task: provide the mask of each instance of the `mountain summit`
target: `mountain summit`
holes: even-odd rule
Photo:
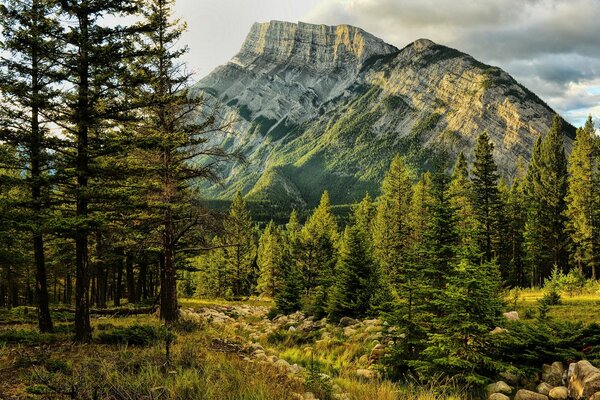
[[[548,132],[555,111],[501,69],[483,64],[465,53],[421,38],[400,50],[359,28],[347,25],[331,26],[272,21],[253,25],[239,53],[228,63],[219,67],[197,84],[195,90],[203,92],[211,104],[218,104],[221,117],[234,122],[231,133],[214,135],[212,142],[245,153],[248,163],[230,166],[223,170],[224,185],[205,187],[211,197],[228,199],[239,189],[250,199],[267,201],[295,207],[314,206],[323,190],[329,190],[333,203],[348,203],[361,198],[367,191],[374,195],[378,194],[380,182],[394,155],[399,152],[418,170],[426,170],[440,160],[454,160],[461,150],[471,162],[478,135],[484,130],[488,132],[495,146],[495,157],[502,175],[508,178],[513,176],[519,158],[529,160],[535,138]],[[571,148],[574,129],[569,125],[564,135],[567,151]]]

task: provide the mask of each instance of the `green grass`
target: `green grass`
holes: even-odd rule
[[[596,292],[575,294],[572,297],[565,293],[561,293],[561,304],[550,307],[549,317],[561,321],[591,323],[600,323],[600,292]],[[543,290],[526,289],[518,291],[518,297],[516,310],[522,318],[529,313],[537,316],[538,302],[544,295]],[[510,309],[515,304],[508,298],[507,299]]]

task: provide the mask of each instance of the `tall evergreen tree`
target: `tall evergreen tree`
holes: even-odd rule
[[[375,255],[381,269],[382,273],[390,277],[390,282],[394,284],[400,280],[407,257],[407,250],[409,246],[410,229],[409,222],[410,205],[413,191],[411,173],[402,157],[396,156],[393,160],[383,182],[382,189],[382,194],[378,200],[378,204],[373,231],[373,240],[375,248]]]
[[[469,175],[468,167],[463,153],[461,152],[456,163],[448,189],[449,203],[454,212],[456,223],[456,233],[458,236],[459,244],[457,251],[460,256],[474,261],[479,259],[479,250],[477,237],[478,227],[478,220],[475,212],[473,188]]]
[[[66,150],[61,153],[64,157],[63,164],[56,169],[65,182],[64,191],[73,198],[74,214],[71,219],[76,250],[76,290],[75,341],[88,341],[92,338],[89,317],[89,302],[90,264],[89,239],[92,228],[96,223],[91,207],[99,196],[104,198],[110,187],[118,186],[117,174],[108,177],[115,166],[105,161],[108,156],[120,152],[117,136],[120,132],[115,126],[128,118],[128,114],[137,106],[128,102],[125,94],[138,86],[138,81],[131,76],[128,66],[138,55],[131,46],[139,27],[137,23],[112,26],[105,18],[110,15],[118,18],[139,17],[140,2],[121,0],[108,1],[100,0],[79,1],[71,0],[60,0],[61,18],[68,27],[60,36],[59,43],[61,48],[60,63],[65,82],[62,102],[64,107],[57,112],[54,122],[64,129]]]
[[[139,167],[147,172],[146,176],[149,204],[156,216],[161,238],[161,254],[163,267],[161,273],[161,318],[170,323],[178,318],[177,285],[177,254],[192,231],[202,226],[203,215],[192,199],[200,195],[192,190],[192,182],[200,180],[218,180],[216,169],[220,163],[231,158],[223,149],[208,145],[207,133],[217,131],[223,128],[214,115],[206,115],[202,112],[203,98],[194,96],[189,92],[190,78],[179,58],[187,49],[176,49],[176,45],[186,26],[172,17],[173,0],[151,0],[144,3],[145,29],[140,45],[144,57],[141,63],[134,64],[132,69],[143,71],[144,84],[136,95],[149,106],[143,109],[141,124],[135,125]],[[238,295],[242,290],[241,275],[237,283]],[[226,258],[231,261],[231,255],[226,253]],[[236,217],[246,217],[236,213]],[[248,245],[240,242],[240,246]]]
[[[593,122],[590,115],[582,129],[578,129],[574,147],[569,159],[568,171],[569,175],[568,179],[567,206],[566,212],[567,220],[567,227],[572,239],[573,247],[572,255],[576,264],[580,271],[587,269],[595,280],[597,266],[600,261],[600,243],[596,242],[599,235],[600,225],[594,214],[597,213],[595,200],[598,196],[600,167],[598,163],[598,151]]]
[[[526,208],[525,187],[525,173],[522,159],[518,161],[517,173],[510,189],[506,203],[505,212],[508,219],[508,225],[507,240],[509,247],[509,257],[510,271],[508,275],[508,284],[512,286],[524,287],[531,282],[531,278],[530,274],[525,267],[525,260],[524,235],[527,212]]]
[[[300,237],[301,227],[295,209],[291,214],[285,232],[283,239],[283,252],[281,268],[281,288],[275,295],[274,299],[277,310],[285,314],[289,314],[299,310],[301,308],[302,278],[298,269],[298,259],[300,255]]]
[[[340,252],[336,269],[335,282],[328,300],[327,310],[331,319],[336,320],[343,316],[358,317],[363,317],[367,315],[375,287],[375,265],[370,247],[365,240],[365,236],[357,226],[350,226],[345,229],[340,248]]]
[[[545,266],[550,262],[547,249],[545,249],[543,204],[538,194],[541,190],[540,179],[541,146],[542,142],[542,138],[538,137],[534,145],[532,152],[532,157],[528,165],[525,186],[526,218],[524,236],[525,255],[527,268],[530,271],[531,285],[543,285]]]
[[[274,297],[280,289],[281,283],[281,270],[283,259],[282,233],[279,227],[271,220],[260,237],[258,249],[257,261],[260,272],[257,288],[258,292],[267,296]]]
[[[339,235],[336,219],[332,212],[328,193],[326,190],[321,197],[320,204],[306,222],[301,232],[301,243],[302,253],[300,259],[300,270],[303,276],[305,291],[308,296],[319,286],[325,288],[331,286],[336,261],[337,243]]]
[[[24,203],[29,211],[24,228],[32,233],[34,262],[36,269],[36,296],[38,308],[38,324],[41,332],[50,332],[53,327],[48,304],[47,274],[44,240],[48,216],[50,185],[50,140],[44,114],[48,114],[51,108],[59,75],[54,61],[57,57],[58,45],[55,38],[61,30],[56,13],[56,2],[43,0],[20,1],[6,0],[0,8],[0,14],[3,40],[1,46],[3,56],[0,59],[0,91],[2,97],[0,140],[14,145],[22,154],[22,164],[10,166],[27,172],[22,182],[28,189],[31,197]]]
[[[497,167],[493,158],[493,152],[494,146],[487,132],[484,132],[479,136],[475,150],[475,161],[473,171],[473,187],[475,203],[475,207],[480,227],[480,247],[486,260],[490,261],[494,255],[494,238],[496,233],[499,209],[498,178]]]
[[[231,205],[228,218],[224,221],[225,231],[225,268],[231,276],[233,296],[250,296],[255,287],[256,283],[255,279],[256,273],[253,269],[256,256],[256,246],[254,236],[254,229],[253,222],[244,199],[239,191],[238,191]]]

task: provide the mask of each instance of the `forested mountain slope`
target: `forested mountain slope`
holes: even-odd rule
[[[495,146],[495,158],[502,175],[509,178],[514,174],[518,158],[529,159],[535,138],[548,132],[554,111],[540,99],[499,68],[488,66],[459,51],[421,39],[400,50],[358,28],[346,25],[331,26],[273,21],[254,24],[240,51],[230,62],[218,68],[198,83],[195,89],[206,94],[209,104],[218,106],[221,117],[233,122],[231,132],[216,135],[212,141],[243,152],[248,162],[229,166],[223,170],[224,185],[205,186],[209,198],[230,199],[238,189],[251,200],[261,200],[298,207],[315,206],[323,190],[328,190],[334,204],[349,203],[362,197],[366,191],[377,195],[380,181],[395,153],[403,154],[416,170],[427,170],[436,162],[446,162],[451,166],[460,151],[464,151],[468,161],[473,161],[472,150],[480,133],[486,130]],[[568,152],[571,148],[575,130],[567,123],[568,131],[563,133]]]

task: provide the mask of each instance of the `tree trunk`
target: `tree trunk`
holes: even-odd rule
[[[164,250],[164,267],[163,280],[161,283],[161,319],[168,323],[177,320],[178,316],[176,277],[177,272],[176,270],[174,240],[174,225],[171,210],[167,209],[165,213],[165,227],[163,248]]]
[[[130,254],[126,254],[126,271],[127,291],[128,303],[132,304],[136,303],[135,282],[134,272],[133,265],[133,256]]]
[[[117,276],[115,286],[114,305],[118,307],[119,306],[121,305],[120,301],[122,297],[122,281],[123,261],[123,257],[120,257],[118,263],[116,264],[117,272]]]
[[[147,273],[147,268],[148,266],[147,261],[143,256],[139,265],[139,274],[137,282],[137,288],[136,292],[139,300],[140,299],[144,300],[148,298],[148,292],[146,283]]]

